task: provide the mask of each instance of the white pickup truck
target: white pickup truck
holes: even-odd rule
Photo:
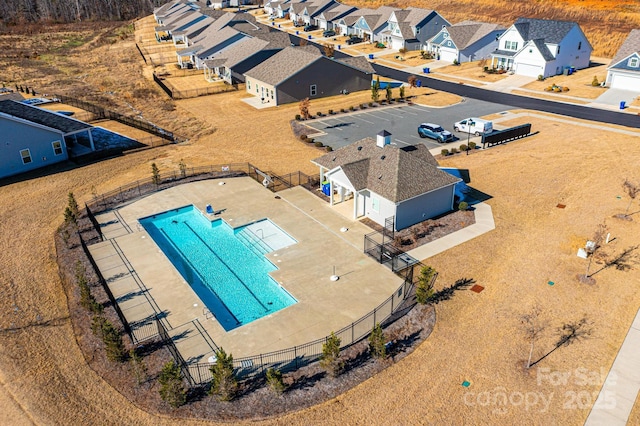
[[[479,136],[482,134],[490,134],[493,130],[493,126],[492,122],[478,118],[470,117],[472,118],[467,118],[458,122],[454,123],[454,130],[459,132],[470,133]]]

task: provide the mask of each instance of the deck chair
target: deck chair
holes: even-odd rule
[[[211,205],[209,204],[207,204],[206,207],[206,213],[209,214],[214,214],[214,211]]]

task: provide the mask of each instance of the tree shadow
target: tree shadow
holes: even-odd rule
[[[458,280],[450,286],[446,287],[439,291],[434,293],[428,300],[428,303],[433,303],[437,304],[443,301],[450,300],[454,295],[456,291],[467,290],[470,286],[476,282],[475,279],[462,278]]]

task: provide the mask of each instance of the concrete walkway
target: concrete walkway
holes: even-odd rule
[[[597,426],[601,425],[614,426],[622,426],[626,425],[640,389],[640,310],[639,310],[619,351],[594,405],[586,421],[584,426]]]
[[[473,206],[475,209],[475,224],[469,226],[450,234],[430,243],[418,247],[407,252],[411,256],[419,260],[423,260],[436,255],[449,249],[479,236],[496,228],[491,207],[485,203],[480,203]]]

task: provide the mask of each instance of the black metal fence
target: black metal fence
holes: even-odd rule
[[[290,348],[252,356],[234,359],[234,372],[239,379],[245,379],[252,378],[265,373],[267,369],[272,368],[285,372],[293,371],[319,360],[322,354],[323,345],[327,341],[328,336],[305,344],[296,346]],[[413,282],[413,268],[409,268],[401,274],[405,281],[392,295],[373,310],[356,321],[333,333],[341,340],[341,349],[345,349],[369,336],[376,324],[384,324],[402,304],[410,293]],[[186,377],[191,385],[202,385],[210,382],[212,378],[209,363],[186,363],[182,371],[188,371]],[[178,363],[180,358],[175,358]]]
[[[60,101],[60,102],[80,108],[94,114],[94,119],[105,119],[117,121],[128,126],[139,129],[171,142],[179,142],[184,140],[173,133],[157,126],[153,124],[133,117],[129,117],[119,113],[104,108],[88,102],[71,97],[62,95],[52,95]]]
[[[167,80],[163,77],[153,73],[153,79],[167,95],[173,99],[185,99],[233,91],[239,91],[239,84],[220,84],[203,87],[195,89],[188,89],[182,90],[175,87]],[[204,83],[204,73],[203,75],[203,85]]]
[[[483,149],[487,146],[490,147],[494,145],[500,144],[527,136],[531,133],[531,123],[525,124],[506,129],[493,132],[487,135],[483,135],[482,140]]]

